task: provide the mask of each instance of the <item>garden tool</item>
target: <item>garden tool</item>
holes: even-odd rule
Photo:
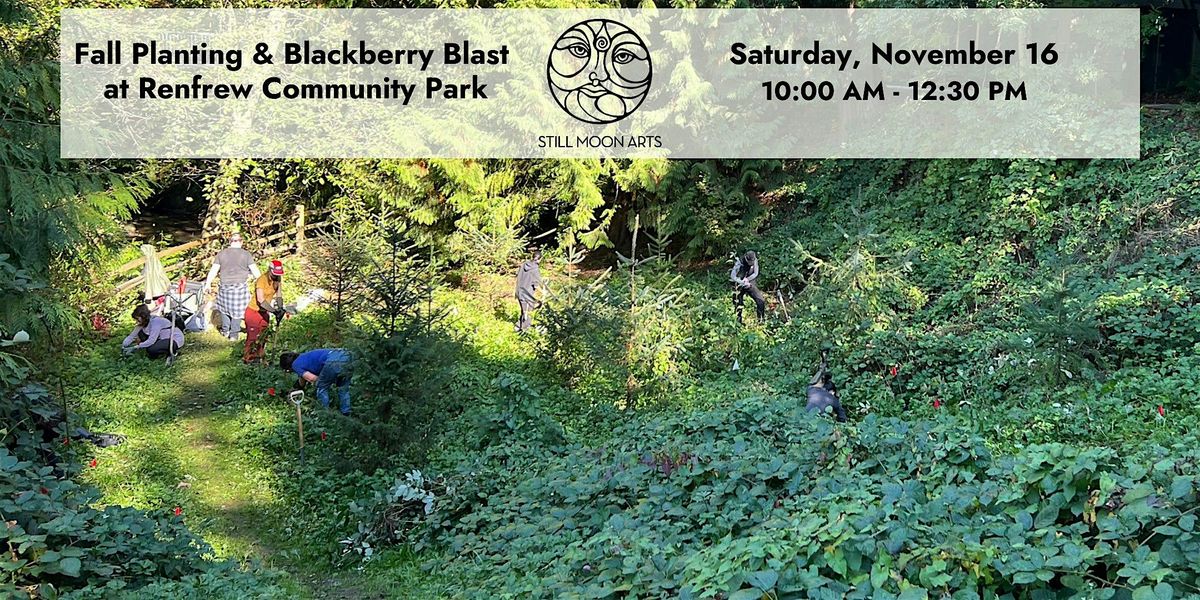
[[[301,407],[304,397],[304,391],[298,389],[290,392],[288,396],[289,400],[294,404],[296,412],[299,446],[301,462],[304,460],[304,443],[303,424]]]

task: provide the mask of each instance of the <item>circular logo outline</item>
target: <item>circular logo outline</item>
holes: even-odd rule
[[[548,88],[557,105],[570,116],[582,122],[599,125],[614,123],[627,117],[640,108],[649,92],[653,79],[653,65],[648,47],[642,37],[631,28],[615,20],[599,18],[585,20],[573,25],[562,33],[552,45],[546,61],[546,77]],[[621,66],[638,61],[645,62],[645,79],[627,80],[621,73]],[[565,65],[555,65],[555,59],[558,52],[567,52],[576,61],[585,60],[578,69],[571,71],[562,69]],[[562,61],[573,62],[564,56]]]

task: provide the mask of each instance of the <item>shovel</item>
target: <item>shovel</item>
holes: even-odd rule
[[[294,390],[289,393],[288,398],[295,406],[297,423],[300,455],[302,463],[304,459],[304,438],[301,405],[304,398],[304,394],[303,390]]]

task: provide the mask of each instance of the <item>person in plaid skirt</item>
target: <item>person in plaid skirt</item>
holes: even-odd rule
[[[240,335],[244,313],[250,302],[250,293],[247,283],[251,278],[258,279],[260,273],[252,255],[242,248],[242,239],[240,234],[235,233],[231,237],[229,246],[217,254],[207,277],[203,288],[206,292],[210,289],[213,279],[220,277],[215,305],[221,317],[221,333],[229,339],[236,341]]]

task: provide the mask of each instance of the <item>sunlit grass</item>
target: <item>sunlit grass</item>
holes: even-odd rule
[[[218,557],[246,561],[257,558],[270,564],[276,538],[269,517],[278,500],[272,489],[273,470],[255,453],[245,451],[240,444],[248,423],[270,426],[289,417],[286,407],[276,404],[260,406],[239,402],[246,398],[225,384],[238,379],[240,370],[252,369],[232,359],[233,345],[214,335],[191,336],[187,347],[173,367],[139,358],[116,359],[117,348],[93,348],[80,359],[79,376],[71,394],[91,428],[125,436],[125,443],[106,449],[94,449],[96,467],[85,470],[84,477],[103,492],[103,502],[166,512],[179,506],[187,523],[210,543]]]

